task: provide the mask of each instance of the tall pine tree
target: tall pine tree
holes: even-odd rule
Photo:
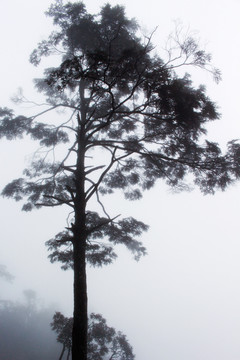
[[[24,170],[22,178],[14,180],[3,189],[2,195],[17,200],[28,198],[22,209],[26,211],[45,206],[53,207],[63,205],[70,206],[72,219],[68,227],[48,242],[52,261],[60,260],[64,269],[72,266],[74,273],[74,304],[72,346],[72,360],[87,360],[87,333],[88,325],[87,306],[86,261],[95,266],[111,263],[117,255],[114,249],[116,244],[124,244],[138,260],[146,252],[138,238],[147,229],[147,225],[131,217],[123,218],[114,213],[110,215],[103,202],[103,196],[120,189],[128,201],[141,199],[143,191],[151,189],[158,179],[165,180],[170,187],[184,188],[186,176],[191,173],[190,177],[203,193],[212,193],[218,188],[223,189],[240,177],[239,146],[235,141],[229,142],[227,154],[223,155],[218,145],[203,139],[206,132],[206,124],[219,117],[214,104],[206,95],[204,87],[194,88],[189,75],[178,77],[174,70],[174,63],[170,60],[165,62],[155,54],[150,38],[140,38],[138,24],[125,16],[124,7],[106,4],[98,15],[90,15],[82,2],[63,4],[62,0],[57,0],[50,8],[46,15],[52,17],[56,30],[33,51],[30,60],[32,64],[38,65],[42,57],[59,54],[60,65],[45,70],[43,78],[35,80],[37,90],[45,95],[46,103],[42,111],[30,117],[14,115],[8,108],[1,108],[0,136],[10,140],[27,135],[39,142],[41,148],[47,148],[43,156],[41,151],[34,157],[30,168]],[[205,68],[209,65],[209,55],[199,49],[193,39],[189,38],[179,45],[184,58],[183,63]],[[91,207],[91,200],[95,197],[99,205],[99,212]],[[65,109],[65,118],[56,115],[57,109]],[[38,121],[43,116],[42,122]]]

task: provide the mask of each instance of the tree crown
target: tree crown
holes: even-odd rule
[[[190,173],[193,181],[203,193],[212,193],[219,188],[223,190],[239,177],[239,145],[235,140],[228,143],[228,152],[224,155],[217,144],[203,139],[206,134],[207,122],[220,118],[215,105],[207,96],[204,85],[194,88],[189,75],[177,77],[171,57],[166,63],[158,56],[152,54],[151,37],[138,37],[138,26],[135,20],[127,19],[123,7],[106,4],[97,16],[89,14],[82,2],[64,4],[59,0],[52,5],[46,15],[51,16],[57,29],[33,51],[30,61],[37,66],[43,56],[49,56],[56,53],[60,55],[60,65],[46,69],[43,78],[35,80],[36,89],[46,95],[46,104],[41,112],[30,117],[16,115],[9,109],[1,108],[0,136],[11,140],[26,134],[39,143],[41,151],[36,153],[30,168],[24,170],[22,178],[14,180],[3,189],[2,195],[19,200],[28,197],[22,209],[27,211],[44,206],[68,205],[75,216],[80,200],[86,207],[85,215],[87,244],[86,251],[88,261],[94,266],[111,263],[117,256],[113,245],[124,244],[138,259],[147,252],[137,238],[148,228],[145,224],[132,218],[122,218],[118,215],[110,216],[103,203],[102,196],[121,190],[127,200],[139,200],[142,196],[142,192],[153,187],[157,180],[164,180],[171,187],[185,190]],[[73,217],[66,228],[46,244],[52,252],[50,256],[51,261],[61,261],[64,269],[72,267],[72,251],[69,245],[73,242],[77,219]],[[189,38],[179,45],[184,64],[190,64],[203,68],[209,66],[210,56],[199,48],[193,39]],[[37,121],[39,117],[57,109],[65,109],[64,120],[55,118],[57,113],[49,123]],[[99,207],[98,212],[92,210],[90,205],[94,196]],[[79,195],[80,189],[84,189],[84,195]],[[46,153],[41,155],[43,147]]]

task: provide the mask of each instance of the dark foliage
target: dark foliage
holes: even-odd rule
[[[86,257],[88,262],[93,266],[100,266],[110,264],[117,256],[114,250],[114,245],[119,244],[124,244],[134,255],[135,260],[138,260],[141,255],[145,255],[145,249],[140,242],[133,238],[141,235],[142,231],[146,231],[148,227],[143,223],[132,218],[126,218],[116,222],[112,221],[107,218],[101,217],[95,212],[87,212],[86,220],[87,218],[86,226],[88,237],[88,241],[86,245]],[[57,234],[53,239],[46,242],[46,244],[51,252],[49,257],[52,262],[58,261],[63,263],[62,268],[65,270],[69,268],[73,268],[72,245],[72,238],[70,230],[67,230]],[[62,249],[64,245],[66,249]]]
[[[125,335],[111,327],[107,326],[106,320],[99,314],[92,313],[89,318],[88,331],[88,360],[134,360],[133,350],[128,341]],[[55,312],[51,326],[52,330],[57,333],[57,341],[62,344],[62,349],[59,360],[64,356],[65,350],[67,353],[67,360],[69,357],[71,352],[72,342],[72,334],[73,318],[68,318],[59,312]]]

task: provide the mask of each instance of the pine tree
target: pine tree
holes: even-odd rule
[[[2,190],[2,195],[17,200],[27,199],[23,206],[24,212],[45,206],[53,207],[63,205],[69,206],[73,217],[67,228],[47,243],[52,252],[50,256],[52,261],[61,261],[64,269],[72,267],[74,274],[74,304],[72,346],[72,359],[87,360],[87,333],[88,325],[87,306],[86,261],[95,266],[111,263],[117,256],[114,246],[123,243],[138,260],[147,251],[138,238],[148,227],[142,222],[131,217],[123,218],[117,214],[110,215],[103,202],[103,196],[121,190],[127,200],[141,199],[143,191],[151,189],[158,180],[164,180],[171,187],[184,189],[189,178],[205,193],[212,193],[219,188],[223,190],[239,177],[239,145],[234,141],[228,142],[228,152],[223,156],[218,144],[205,140],[207,122],[220,118],[215,105],[207,96],[203,86],[194,89],[189,75],[178,77],[171,59],[165,63],[154,51],[150,37],[140,37],[138,23],[126,17],[123,7],[106,4],[98,15],[90,15],[82,2],[63,4],[61,0],[57,0],[50,8],[46,15],[52,17],[56,30],[34,50],[30,58],[31,64],[38,65],[43,57],[58,54],[61,59],[59,65],[45,70],[43,78],[35,80],[36,89],[45,96],[46,102],[41,112],[30,117],[16,115],[7,108],[1,108],[0,136],[12,140],[27,135],[39,142],[41,149],[46,148],[46,153],[36,152],[30,167],[24,170],[23,177],[12,181]],[[180,45],[180,52],[184,56],[183,65],[190,64],[207,69],[210,63],[210,55],[200,50],[193,38],[188,38]],[[94,196],[99,205],[98,212],[90,206]],[[65,113],[58,117],[55,112],[64,109]],[[210,68],[218,78],[219,73]],[[43,115],[43,122],[37,121]]]

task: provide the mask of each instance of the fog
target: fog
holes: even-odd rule
[[[52,319],[52,314],[54,310],[51,308],[44,308],[39,304],[35,293],[31,290],[27,290],[24,292],[25,298],[22,302],[0,301],[0,330],[1,338],[0,355],[2,360],[13,360],[17,359],[22,360],[30,360],[34,359],[39,360],[43,359],[50,360],[56,358],[60,351],[60,344],[57,344],[55,335],[51,330],[49,325]]]
[[[88,268],[89,311],[103,314],[110,324],[125,333],[134,349],[136,360],[213,360],[236,360],[240,358],[240,309],[240,273],[239,204],[240,184],[236,183],[223,193],[218,192],[213,196],[204,196],[196,189],[190,192],[174,193],[162,182],[158,182],[154,189],[146,193],[143,199],[137,202],[125,202],[119,193],[106,199],[107,207],[124,216],[132,216],[150,225],[150,229],[142,238],[149,254],[138,262],[134,261],[129,253],[120,248],[118,260],[112,265],[99,269]],[[212,53],[214,64],[222,71],[223,81],[219,84],[214,83],[210,74],[199,70],[193,70],[194,82],[205,84],[210,98],[217,103],[222,118],[209,126],[209,138],[225,146],[227,140],[240,138],[239,80],[240,48],[239,40],[240,26],[239,22],[240,4],[239,0],[219,1],[172,0],[167,2],[137,2],[133,0],[115,1],[110,4],[124,4],[128,17],[135,17],[146,32],[150,32],[158,26],[153,41],[160,56],[168,34],[174,30],[174,20],[179,19],[185,28],[195,32],[206,50]],[[44,209],[27,213],[21,212],[21,204],[1,198],[1,242],[0,262],[14,278],[11,282],[0,276],[0,299],[25,304],[23,290],[32,289],[37,293],[39,309],[47,309],[49,315],[44,325],[49,332],[50,312],[61,311],[67,316],[72,315],[72,271],[63,272],[58,264],[50,264],[44,243],[65,227],[67,212],[63,209]],[[29,55],[39,41],[45,38],[52,29],[51,21],[43,15],[52,1],[14,0],[0,3],[0,32],[1,46],[0,87],[1,105],[16,109],[18,113],[29,110],[17,107],[10,100],[20,85],[27,97],[35,101],[39,97],[32,85],[32,78],[40,76],[42,69],[34,68],[28,61]],[[19,176],[34,152],[34,144],[27,140],[12,142],[0,141],[1,188],[12,179]],[[87,10],[96,12],[106,1],[86,0]],[[0,333],[0,345],[4,337]],[[51,346],[56,346],[54,339]]]

